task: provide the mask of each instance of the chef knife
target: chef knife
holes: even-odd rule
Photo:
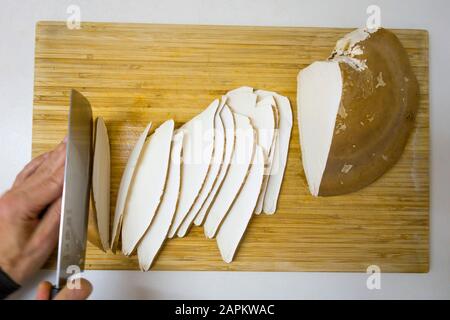
[[[53,298],[65,285],[69,277],[84,269],[87,233],[91,179],[92,163],[92,146],[91,146],[93,126],[91,106],[89,102],[82,94],[73,89],[71,93],[68,126],[68,134],[66,150],[66,156],[62,202],[56,274],[56,282],[52,291]]]

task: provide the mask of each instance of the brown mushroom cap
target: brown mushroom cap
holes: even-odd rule
[[[419,106],[419,88],[417,80],[410,65],[407,53],[397,37],[391,32],[385,29],[380,29],[358,44],[364,53],[356,57],[365,63],[368,67],[361,71],[344,62],[339,63],[343,80],[343,91],[331,146],[319,191],[319,196],[334,196],[354,192],[369,185],[379,178],[395,164],[401,156],[414,125],[414,120]]]

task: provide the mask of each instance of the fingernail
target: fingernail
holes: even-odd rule
[[[65,143],[67,143],[68,139],[68,136],[66,135],[63,140],[62,142]]]

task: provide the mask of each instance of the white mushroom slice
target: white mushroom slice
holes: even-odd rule
[[[272,145],[275,128],[275,119],[274,112],[272,107],[275,103],[272,97],[267,97],[257,103],[257,95],[252,92],[249,92],[250,87],[242,87],[227,93],[227,104],[233,112],[249,117],[257,133],[257,142],[263,149],[266,158],[268,157],[270,149]]]
[[[256,91],[257,96],[265,97],[269,95],[275,99],[278,111],[278,129],[277,131],[273,155],[273,159],[271,162],[270,174],[268,178],[267,186],[264,190],[263,205],[263,212],[267,214],[271,214],[275,213],[286,166],[293,122],[292,109],[288,98],[277,94],[278,93],[261,90]]]
[[[255,127],[257,134],[257,141],[256,143],[262,147],[264,153],[266,165],[266,174],[270,174],[270,155],[272,148],[273,150],[276,125],[276,121],[274,107],[276,104],[274,98],[270,96],[265,97],[259,101],[257,101],[258,96],[254,93],[249,91],[249,87],[243,87],[230,92],[227,94],[228,98],[227,103],[234,112],[248,116]],[[255,213],[258,214],[262,211],[263,198],[261,198],[260,206],[255,207]]]
[[[138,165],[130,188],[130,192],[126,203],[122,232],[122,250],[125,255],[130,255],[150,225],[160,203],[164,190],[169,163],[172,135],[173,137],[174,123],[172,119],[162,124],[145,143],[143,150],[142,158]]]
[[[172,144],[170,162],[166,185],[163,197],[161,203],[149,228],[139,244],[137,249],[139,262],[141,270],[146,271],[151,267],[155,258],[163,244],[168,232],[174,216],[180,188],[181,170],[181,157],[183,138],[183,131],[179,131],[174,134]]]
[[[135,168],[139,160],[141,152],[147,136],[152,125],[153,124],[149,123],[138,139],[130,155],[121,179],[121,180],[117,196],[113,226],[111,240],[111,248],[114,253],[119,239],[125,206],[129,190],[130,185],[134,174]]]
[[[209,170],[204,184],[194,204],[191,208],[177,232],[177,237],[184,237],[189,229],[194,219],[198,213],[210,192],[216,180],[223,161],[225,142],[225,136],[223,124],[220,115],[220,107],[215,117],[214,134],[214,147],[213,156]],[[221,106],[222,107],[226,99],[222,99]]]
[[[110,147],[107,129],[103,118],[99,117],[96,121],[95,139],[92,178],[92,184],[93,198],[96,215],[97,227],[103,250],[106,251],[109,247],[110,212]]]
[[[234,89],[228,92],[227,95],[232,95],[236,93],[253,93],[254,91],[254,89],[252,87],[244,86],[236,89]]]
[[[237,198],[222,224],[217,234],[217,244],[221,254],[222,258],[226,263],[230,263],[233,259],[235,253],[252,216],[259,194],[259,190],[263,181],[264,171],[264,158],[262,149],[260,146],[256,146],[254,158],[250,168],[249,173],[244,185]]]
[[[279,125],[279,120],[278,109],[276,105],[275,99],[271,95],[263,97],[259,96],[257,97],[263,101],[270,102],[274,115],[275,124],[275,128],[274,133],[272,137],[272,142],[270,147],[269,152],[266,158],[266,163],[263,180],[260,193],[257,204],[255,208],[255,214],[259,215],[263,210],[263,204],[266,191],[272,166],[272,161],[273,163],[275,153],[275,149],[278,137]]]
[[[222,221],[228,212],[240,191],[247,176],[249,167],[252,159],[255,146],[255,135],[254,130],[250,122],[249,118],[239,114],[234,114],[236,127],[235,149],[228,173],[209,210],[204,226],[204,231],[207,238],[214,238],[215,235]]]
[[[298,85],[300,89],[298,91],[298,109],[301,116],[299,130],[301,145],[302,161],[311,194],[317,196],[327,161],[335,127],[335,124],[340,102],[343,85],[339,63],[331,61],[316,62],[302,70],[298,77]]]
[[[180,129],[184,132],[183,151],[183,162],[181,187],[178,206],[175,215],[174,220],[168,235],[170,239],[175,235],[178,229],[185,218],[197,197],[204,183],[210,166],[214,145],[214,137],[213,133],[215,116],[219,107],[219,100],[214,100],[206,110],[187,123]]]
[[[199,226],[203,224],[204,219],[218,191],[221,187],[224,180],[229,170],[230,164],[234,150],[235,140],[235,124],[233,115],[229,107],[226,104],[221,111],[220,116],[222,123],[224,127],[225,138],[225,142],[224,159],[217,178],[211,191],[206,199],[203,204],[201,209],[198,213],[194,221],[195,225]]]

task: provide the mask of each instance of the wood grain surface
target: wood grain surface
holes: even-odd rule
[[[178,127],[206,108],[211,101],[229,90],[245,85],[279,92],[290,99],[295,116],[287,168],[277,211],[274,216],[261,215],[253,218],[232,265],[222,262],[215,241],[205,239],[202,228],[194,227],[186,238],[167,241],[153,269],[160,270],[307,271],[338,271],[365,272],[368,265],[378,265],[382,272],[427,272],[429,267],[429,112],[428,85],[428,32],[418,30],[394,30],[407,50],[414,70],[420,82],[421,102],[414,132],[399,163],[374,184],[354,194],[328,198],[314,198],[309,194],[301,163],[296,112],[296,78],[299,70],[316,60],[326,59],[339,38],[351,30],[345,29],[250,27],[93,23],[83,23],[81,30],[70,30],[61,22],[39,22],[36,27],[35,73],[33,123],[33,157],[50,149],[66,135],[70,89],[76,88],[90,100],[95,115],[105,119],[111,141],[111,214],[113,214],[118,186],[128,156],[138,136],[150,120],[157,125],[172,117]],[[138,269],[137,258],[105,253],[88,244],[86,269]]]

